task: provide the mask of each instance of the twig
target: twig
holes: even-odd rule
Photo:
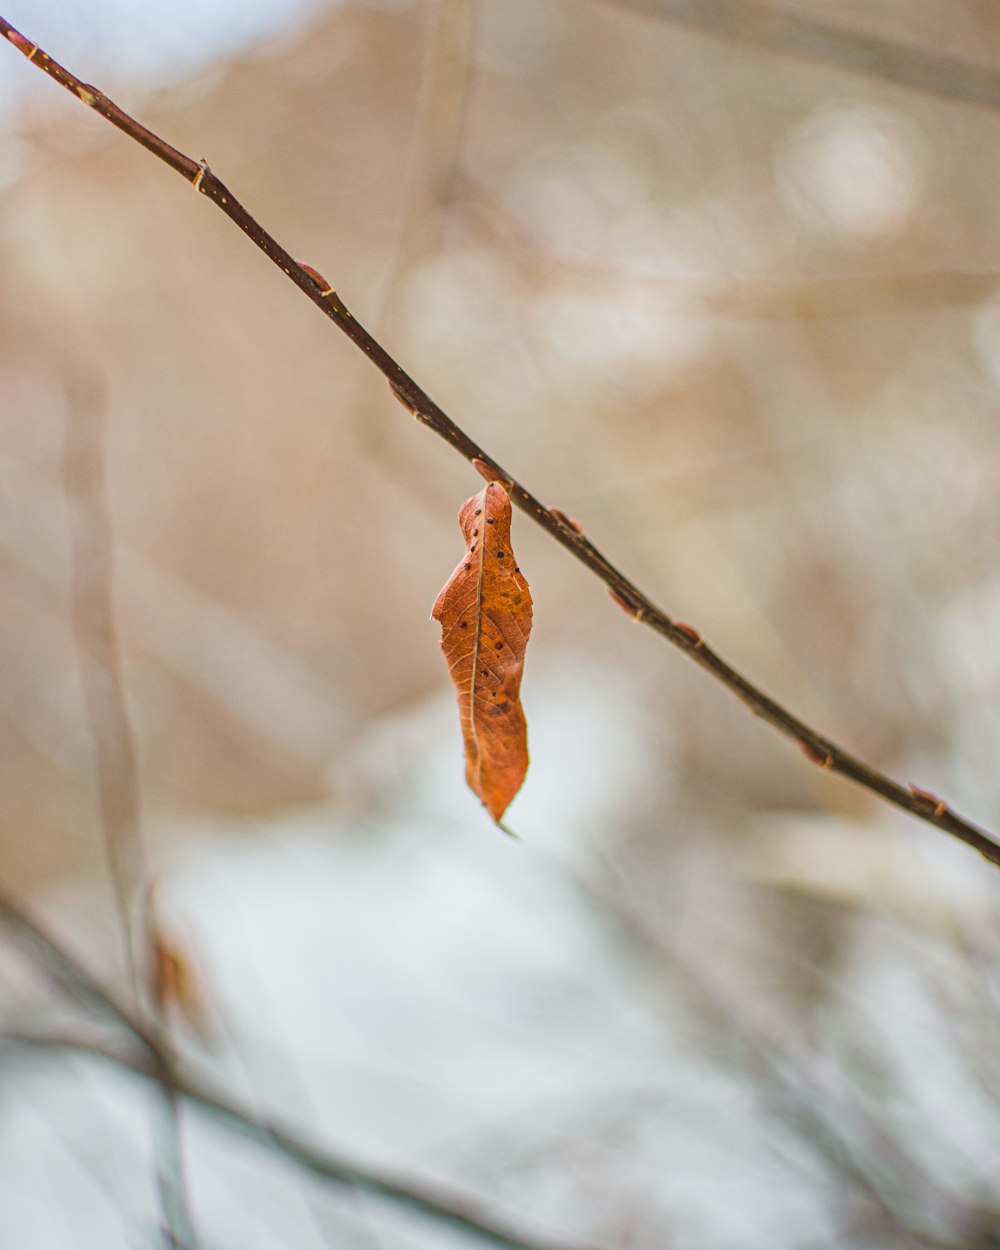
[[[72,955],[0,887],[0,926],[8,931],[17,944],[48,977],[54,985],[71,999],[87,1007],[95,1009],[129,1034],[153,1058],[160,1058],[158,1042],[144,1024],[106,988]]]
[[[160,1085],[164,1101],[155,1125],[157,1152],[161,1165],[157,1171],[167,1236],[193,1250],[195,1245],[184,1185],[178,1131],[177,1088],[172,1066],[161,1038],[153,1033],[132,1009],[124,1005],[17,904],[0,889],[0,927],[6,928],[18,945],[62,992],[74,1000],[98,1012],[127,1033],[133,1045],[138,1044],[144,1065]],[[164,1152],[169,1154],[169,1162],[164,1161]]]
[[[421,75],[409,148],[401,177],[398,200],[401,210],[385,254],[379,294],[368,308],[368,321],[378,327],[372,332],[384,339],[395,327],[406,283],[417,267],[434,249],[443,226],[444,215],[454,199],[474,72],[474,52],[480,0],[433,0],[425,34]],[[396,444],[385,424],[370,421],[368,378],[353,373],[350,397],[344,408],[364,452],[378,458],[378,466],[405,484],[410,494],[419,482],[410,465],[399,460]],[[428,497],[421,500],[429,509],[436,509],[437,501]]]
[[[561,1247],[529,1238],[475,1214],[475,1201],[363,1167],[311,1143],[287,1127],[259,1119],[192,1076],[178,1073],[154,1036],[131,1010],[124,1006],[26,912],[0,889],[0,923],[8,929],[18,944],[63,992],[99,1011],[124,1030],[133,1045],[126,1051],[113,1049],[108,1043],[81,1035],[46,1034],[6,1031],[0,1034],[0,1040],[34,1046],[66,1048],[89,1054],[127,1069],[196,1104],[264,1144],[275,1149],[319,1177],[390,1199],[451,1225],[474,1233],[488,1243],[511,1250],[596,1250],[592,1247]]]
[[[172,1066],[155,1075],[159,1105],[154,1110],[153,1137],[158,1196],[163,1222],[163,1238],[166,1250],[199,1250],[192,1217],[184,1163],[181,1115],[181,1094]]]
[[[273,1149],[322,1180],[352,1187],[393,1201],[454,1228],[473,1234],[485,1243],[507,1250],[598,1250],[591,1246],[575,1246],[532,1238],[492,1220],[488,1221],[476,1214],[477,1200],[367,1168],[308,1141],[294,1130],[271,1120],[260,1120],[201,1081],[189,1075],[175,1075],[175,1088],[179,1095],[230,1126]],[[0,1033],[0,1040],[13,1044],[40,1048],[65,1049],[94,1057],[146,1079],[159,1082],[160,1078],[150,1058],[118,1051],[100,1041],[81,1036],[7,1031]]]
[[[181,153],[123,111],[96,88],[83,83],[0,17],[0,34],[45,73],[188,180],[228,216],[372,362],[386,378],[393,394],[416,418],[453,447],[485,477],[503,482],[516,505],[604,582],[615,602],[634,619],[646,623],[730,689],[752,712],[798,744],[808,759],[823,769],[843,775],[889,803],[966,843],[995,865],[1000,866],[1000,846],[987,831],[961,817],[935,795],[916,787],[906,787],[844,750],[790,712],[727,663],[709,647],[699,631],[671,618],[615,567],[575,524],[569,524],[560,512],[546,507],[451,419],[356,320],[335,291],[317,271],[296,261],[246,210],[206,165]]]
[[[114,605],[115,555],[105,473],[106,395],[102,381],[77,368],[67,371],[64,481],[70,511],[73,623],[88,726],[93,744],[100,819],[104,847],[120,921],[128,979],[136,1003],[140,1002],[140,967],[133,916],[137,886],[146,876],[140,833],[140,793],[136,744],[123,684]]]
[[[610,0],[618,6],[638,11],[672,24],[694,29],[710,36],[850,72],[959,103],[1000,111],[1000,74],[996,70],[941,53],[907,45],[800,14],[757,0],[636,0]]]
[[[917,1195],[925,1202],[932,1199],[954,1214],[954,1201],[937,1179],[920,1170],[856,1098],[852,1109],[861,1119],[868,1141],[852,1140],[832,1113],[832,1092],[820,1066],[807,1064],[795,1051],[786,1028],[776,1029],[723,993],[707,969],[693,966],[676,947],[662,940],[620,888],[615,889],[613,865],[604,863],[592,874],[563,869],[560,879],[591,905],[632,957],[638,970],[660,980],[667,974],[702,1021],[705,1036],[717,1056],[727,1056],[729,1043],[736,1038],[744,1050],[747,1069],[757,1080],[761,1109],[790,1128],[815,1156],[823,1159],[833,1171],[865,1198],[888,1229],[908,1246],[935,1246],[931,1233],[920,1225]],[[892,1155],[896,1173],[881,1183],[871,1159],[875,1146]],[[909,1184],[905,1197],[898,1194],[903,1180]]]
[[[597,263],[576,261],[553,255],[533,239],[529,229],[492,194],[470,177],[463,177],[460,188],[463,207],[467,209],[462,221],[535,283],[541,274],[596,296],[639,293],[687,316],[772,320],[839,318],[981,304],[1000,290],[1000,272],[942,267],[908,272],[880,272],[741,280],[724,283],[652,276]]]
[[[128,973],[137,1014],[142,1004],[142,958],[133,920],[137,884],[148,876],[141,838],[141,792],[137,748],[122,675],[114,599],[114,546],[106,479],[106,397],[101,383],[79,371],[68,376],[65,452],[65,482],[74,521],[72,552],[74,623],[87,716],[94,747],[103,841],[122,929]],[[196,1250],[197,1244],[187,1198],[177,1096],[172,1084],[171,1065],[161,1058],[169,1052],[169,1037],[158,1015],[151,1026],[157,1038],[162,1100],[154,1113],[153,1134],[165,1249]]]

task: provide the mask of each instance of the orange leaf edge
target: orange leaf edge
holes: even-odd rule
[[[516,563],[510,541],[512,512],[509,496],[501,484],[493,480],[461,507],[458,520],[466,541],[466,552],[436,599],[431,616],[442,625],[441,644],[457,694],[465,750],[467,782],[498,824],[523,782],[528,767],[527,726],[519,696],[525,651],[531,627],[532,601],[528,584]]]

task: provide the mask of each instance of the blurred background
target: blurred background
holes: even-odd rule
[[[429,607],[462,551],[456,511],[482,482],[394,402],[382,378],[202,196],[2,45],[0,49],[0,887],[124,997],[130,992],[121,902],[135,931],[151,926],[174,973],[167,1014],[182,1066],[353,1159],[461,1193],[534,1245],[633,1249],[1000,1246],[1000,897],[996,872],[971,852],[823,773],[651,632],[633,626],[591,576],[517,515],[513,539],[536,604],[524,689],[532,765],[503,837],[464,786],[458,716]],[[996,435],[1000,385],[1000,16],[992,0],[784,0],[780,10],[742,0],[171,0],[7,0],[3,15],[70,69],[217,174],[292,254],[323,272],[355,314],[463,427],[548,504],[562,507],[641,588],[797,713],[875,766],[936,793],[988,829],[1000,829],[1000,448]],[[156,1111],[141,1082],[44,1037],[84,1027],[13,939],[0,954],[0,1213],[4,1250],[117,1250],[161,1244]],[[199,1247],[467,1247],[482,1240],[349,1188],[327,1186],[192,1109],[178,1134]],[[919,89],[898,83],[912,64],[926,67]]]

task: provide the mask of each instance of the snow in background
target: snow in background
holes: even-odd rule
[[[772,1161],[754,1157],[751,1109],[742,1090],[706,1067],[664,1029],[571,877],[628,812],[629,799],[670,762],[645,753],[641,703],[620,673],[575,667],[571,659],[534,675],[531,699],[533,769],[508,818],[523,842],[495,831],[462,783],[453,702],[443,696],[383,724],[336,768],[363,794],[369,782],[381,791],[378,802],[359,802],[356,820],[331,810],[308,810],[256,828],[177,829],[185,847],[165,870],[163,897],[170,928],[190,952],[210,1002],[210,1052],[189,1037],[189,1056],[257,1108],[271,1110],[362,1160],[479,1192],[511,1221],[584,1239],[625,1203],[653,1222],[661,1203],[696,1228],[713,1206],[715,1232],[757,1245],[755,1229],[800,1212],[807,1228],[820,1218],[808,1202],[765,1199]],[[5,1211],[5,1250],[117,1250],[144,1243],[155,1220],[147,1099],[133,1083],[84,1059],[60,1059],[32,1066],[7,1084],[0,1138],[0,1210]],[[372,1203],[324,1196],[318,1219],[309,1182],[291,1168],[194,1117],[187,1122],[188,1162],[199,1227],[210,1245],[322,1247],[333,1218],[340,1246],[367,1246],[373,1219],[390,1245],[465,1245],[461,1239]],[[749,1209],[715,1202],[711,1174],[754,1197]],[[725,1116],[727,1133],[691,1136]]]
[[[483,1207],[524,1228],[577,1243],[655,1249],[670,1229],[672,1246],[834,1245],[841,1202],[813,1149],[772,1118],[765,1090],[720,1063],[703,1025],[665,979],[654,992],[577,881],[596,866],[631,802],[671,761],[643,749],[649,738],[637,692],[619,672],[569,657],[536,663],[531,698],[533,769],[509,816],[521,843],[497,833],[462,784],[452,699],[440,696],[382,723],[331,771],[350,783],[337,807],[308,809],[259,825],[188,821],[174,829],[178,850],[162,868],[161,905],[169,933],[187,951],[206,994],[208,1049],[183,1025],[178,1033],[189,1063],[254,1107],[365,1163],[478,1195]],[[0,1125],[0,1208],[4,1213],[4,1250],[122,1250],[149,1243],[156,1219],[148,1091],[89,1059],[43,1056],[9,1070]],[[967,1074],[907,944],[881,931],[870,943],[859,937],[830,1008],[828,1033],[838,1036],[838,1000],[881,1044],[907,1094],[899,1106],[901,1141],[921,1114],[940,1135],[922,1133],[918,1152],[930,1173],[975,1196],[1000,1161],[996,1124],[970,1093]],[[188,1172],[197,1225],[207,1247],[458,1247],[476,1241],[375,1200],[317,1185],[285,1161],[192,1113],[184,1117]],[[920,954],[943,984],[954,984],[955,969],[930,942]],[[731,935],[694,956],[700,974],[708,972]],[[843,1086],[833,1067],[808,1097]]]

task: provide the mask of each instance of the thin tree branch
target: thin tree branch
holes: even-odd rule
[[[937,52],[897,43],[884,38],[807,16],[757,0],[611,0],[616,4],[714,37],[838,69],[963,104],[1000,112],[1000,71]]]
[[[132,916],[137,884],[148,876],[141,834],[141,788],[137,749],[122,673],[115,607],[115,552],[106,477],[107,402],[103,384],[79,369],[68,372],[65,453],[65,482],[71,508],[74,623],[87,718],[93,740],[103,841],[122,929],[129,980],[137,1014],[142,1004],[142,959]],[[161,1098],[153,1117],[154,1152],[166,1250],[196,1250],[197,1243],[187,1197],[179,1106],[169,1063],[161,1062]],[[169,1052],[169,1037],[158,1012],[152,1025],[161,1057]]]
[[[670,965],[719,1037],[738,1037],[775,1082],[775,1090],[790,1099],[787,1106],[776,1100],[775,1108],[791,1128],[805,1133],[805,1141],[873,1202],[909,1244],[938,1245],[926,1230],[905,1225],[851,1151],[850,1146],[828,1121],[821,1102],[813,1103],[814,1084],[804,1079],[784,1040],[776,1038],[724,1000],[715,988],[656,938],[634,912],[617,899],[607,887],[573,875],[569,883],[596,906],[640,957],[640,963],[659,971]],[[487,1243],[510,1250],[597,1250],[593,1247],[568,1247],[540,1241],[477,1215],[473,1199],[366,1168],[309,1141],[297,1131],[272,1119],[261,1119],[207,1083],[170,1068],[170,1093],[186,1100],[324,1180],[389,1199],[480,1237]],[[100,1011],[124,1030],[131,1045],[116,1047],[101,1034],[4,1030],[0,1041],[35,1048],[64,1049],[98,1058],[162,1086],[169,1059],[129,1009],[123,1007],[29,915],[0,891],[0,919],[21,946],[62,990]]]
[[[958,815],[940,798],[914,786],[906,787],[844,750],[783,707],[714,652],[695,628],[672,619],[616,568],[560,510],[547,508],[449,417],[352,315],[335,291],[315,270],[296,261],[247,211],[207,166],[181,153],[124,112],[96,88],[83,83],[0,17],[0,34],[45,73],[189,181],[227,215],[372,362],[386,378],[394,395],[416,418],[453,447],[486,478],[503,482],[519,507],[604,582],[616,603],[634,619],[650,626],[731,690],[752,712],[798,744],[808,759],[822,768],[843,775],[894,806],[966,843],[995,865],[1000,866],[1000,846],[988,832]]]
[[[284,1156],[323,1181],[350,1187],[392,1201],[453,1228],[475,1235],[484,1243],[507,1250],[599,1250],[592,1246],[575,1246],[533,1238],[492,1219],[488,1221],[477,1213],[478,1199],[382,1172],[377,1172],[311,1142],[293,1129],[272,1119],[262,1120],[190,1074],[175,1076],[175,1090],[183,1098],[231,1127]],[[33,1033],[7,1030],[0,1033],[0,1041],[28,1047],[66,1050],[91,1056],[150,1081],[161,1081],[151,1057],[115,1049],[101,1040],[65,1033]]]
[[[147,875],[140,833],[140,789],[137,749],[123,682],[115,608],[115,555],[106,479],[107,395],[102,380],[77,367],[65,371],[66,412],[64,480],[70,515],[73,622],[87,722],[93,744],[99,813],[104,847],[120,922],[128,980],[136,1003],[141,1002],[140,965],[133,915],[137,886]]]
[[[725,283],[653,276],[589,262],[580,262],[554,255],[532,238],[528,229],[492,195],[472,178],[464,177],[460,185],[463,221],[534,283],[541,275],[555,282],[569,283],[595,297],[637,293],[662,300],[665,306],[684,315],[765,320],[805,320],[848,317],[976,305],[993,296],[1000,290],[1000,272],[943,267],[907,272],[878,272],[831,275],[743,278]]]
[[[0,927],[6,929],[17,945],[51,981],[53,985],[73,1001],[96,1011],[127,1032],[153,1058],[162,1058],[157,1040],[146,1026],[87,970],[79,960],[71,954],[0,887]]]
[[[71,998],[97,1010],[126,1033],[130,1046],[116,1049],[101,1036],[2,1031],[0,1040],[18,1044],[70,1049],[97,1057],[157,1083],[166,1095],[188,1101],[290,1159],[321,1179],[387,1198],[451,1226],[474,1234],[487,1243],[508,1250],[597,1250],[588,1246],[571,1246],[535,1239],[477,1214],[478,1200],[365,1167],[310,1142],[291,1128],[272,1120],[263,1121],[196,1077],[178,1071],[161,1044],[132,1010],[125,1006],[0,888],[0,924],[8,930],[18,945],[55,984]]]
[[[596,914],[631,955],[637,970],[661,982],[666,974],[703,1023],[706,1041],[718,1061],[732,1063],[731,1041],[739,1041],[748,1075],[755,1077],[762,1110],[784,1124],[860,1196],[865,1198],[888,1230],[908,1246],[932,1247],[939,1244],[921,1223],[919,1202],[933,1201],[953,1216],[956,1203],[938,1180],[916,1165],[856,1097],[849,1108],[862,1129],[853,1140],[835,1114],[834,1093],[820,1066],[808,1063],[796,1050],[788,1028],[776,1029],[721,990],[706,970],[691,964],[679,950],[662,940],[615,881],[612,864],[606,863],[590,874],[564,868],[560,879],[595,909]],[[880,1176],[874,1162],[880,1153],[892,1159],[892,1173]],[[666,1013],[673,1024],[674,1002]]]
[[[155,1076],[162,1093],[163,1105],[158,1110],[154,1127],[158,1163],[158,1181],[164,1216],[167,1244],[185,1245],[186,1250],[196,1250],[184,1182],[179,1136],[178,1089],[163,1038],[154,1034],[133,1010],[123,1004],[12,899],[0,888],[0,927],[5,928],[17,944],[59,989],[75,1002],[92,1009],[126,1032],[134,1046],[138,1045],[146,1069]]]
[[[379,294],[367,310],[378,337],[390,336],[395,328],[407,279],[436,247],[459,180],[459,166],[474,75],[474,55],[480,0],[433,0],[426,24],[420,86],[414,104],[414,122],[399,187],[401,210],[385,255]],[[391,431],[384,423],[372,422],[369,378],[353,373],[350,397],[344,408],[364,453],[377,458],[378,466],[406,486],[411,495],[422,482],[401,459]],[[420,502],[435,510],[437,503],[423,490]]]

